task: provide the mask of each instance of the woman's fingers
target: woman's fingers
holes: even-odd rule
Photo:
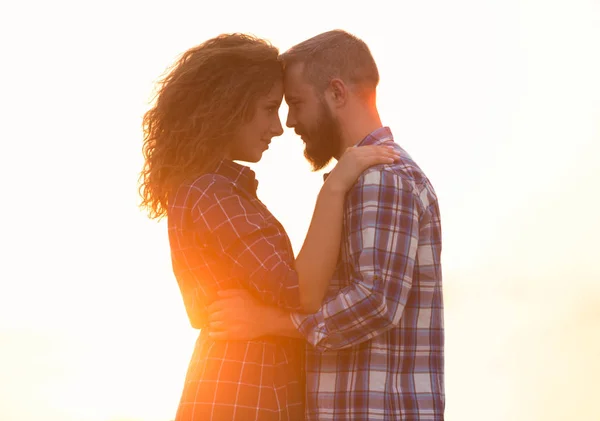
[[[356,181],[360,174],[370,167],[379,164],[390,164],[397,160],[400,156],[400,152],[394,149],[393,145],[368,145],[370,146],[355,147],[347,148],[328,178],[329,187],[334,191],[343,192],[347,192]]]
[[[348,148],[347,153],[351,155],[353,154],[358,157],[363,156],[379,156],[398,157],[400,156],[400,152],[392,146],[386,145],[371,145],[367,146],[357,147]]]
[[[372,145],[363,147],[353,148],[354,150],[348,153],[353,154],[357,164],[366,169],[368,167],[380,163],[392,163],[400,157],[400,152],[390,146]]]

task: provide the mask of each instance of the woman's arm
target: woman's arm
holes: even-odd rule
[[[301,250],[295,262],[293,254],[287,252],[287,238],[281,235],[277,228],[265,218],[255,206],[233,189],[229,182],[222,183],[216,177],[203,177],[204,182],[196,186],[196,193],[191,205],[194,230],[198,233],[206,233],[213,241],[211,246],[230,258],[234,270],[245,275],[240,277],[241,284],[264,302],[289,311],[314,312],[319,308],[330,279],[335,269],[339,249],[342,226],[342,216],[345,192],[349,190],[363,170],[375,164],[392,162],[395,153],[389,148],[378,146],[364,146],[345,153],[327,179],[319,195],[309,230]],[[221,289],[218,277],[213,288]],[[195,256],[196,250],[190,250]]]
[[[312,313],[316,312],[320,307],[331,278],[335,270],[339,253],[342,228],[343,210],[345,194],[352,186],[364,170],[373,165],[391,163],[398,157],[398,153],[388,146],[365,146],[348,148],[342,156],[319,192],[311,222],[303,245],[296,259],[296,268],[300,290],[300,302],[305,312]]]
[[[345,192],[337,190],[326,182],[320,190],[307,234],[301,249],[296,259],[295,265],[298,276],[300,299],[303,310],[308,313],[314,313],[319,309],[330,280],[334,273],[339,252],[342,228],[343,208]]]

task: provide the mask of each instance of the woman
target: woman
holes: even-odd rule
[[[242,34],[220,35],[184,53],[163,80],[154,105],[143,117],[145,167],[142,172],[142,203],[152,219],[167,216],[173,268],[191,325],[201,330],[188,371],[176,420],[303,420],[302,346],[293,339],[272,337],[249,341],[218,342],[211,340],[206,332],[206,307],[216,299],[218,290],[244,287],[264,302],[292,311],[314,311],[319,305],[336,263],[341,233],[344,194],[364,169],[371,165],[392,162],[396,154],[386,147],[353,148],[342,157],[322,188],[305,242],[296,260],[285,230],[256,196],[257,183],[252,170],[233,161],[258,162],[272,139],[284,133],[277,113],[283,97],[282,72],[277,49],[263,40]]]

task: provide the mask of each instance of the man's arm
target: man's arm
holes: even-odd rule
[[[334,296],[326,300],[319,311],[312,315],[293,314],[292,318],[298,329],[313,346],[321,350],[346,348],[368,340],[399,324],[412,284],[412,279],[419,239],[419,207],[412,184],[391,171],[379,168],[368,170],[349,194],[346,209],[348,231],[346,241],[349,268],[347,272],[350,277],[350,285],[342,289]]]
[[[209,336],[216,340],[249,340],[268,335],[286,336],[296,338],[303,338],[290,318],[290,313],[277,307],[266,305],[255,298],[246,289],[218,291],[219,299],[210,305],[207,310],[209,314]]]
[[[283,336],[295,338],[304,338],[303,336],[296,327],[291,318],[291,314],[289,312],[275,308],[276,312],[270,314],[267,311],[264,315],[269,322],[264,325],[269,328],[267,333],[270,335]]]

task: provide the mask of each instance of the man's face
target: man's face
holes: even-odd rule
[[[313,86],[304,79],[303,72],[303,63],[287,66],[284,77],[284,83],[285,99],[289,107],[286,125],[295,129],[296,134],[300,136],[305,144],[304,155],[311,164],[314,171],[322,169],[332,158],[340,153],[341,143],[341,131],[339,123],[324,100],[323,96],[318,94]]]

